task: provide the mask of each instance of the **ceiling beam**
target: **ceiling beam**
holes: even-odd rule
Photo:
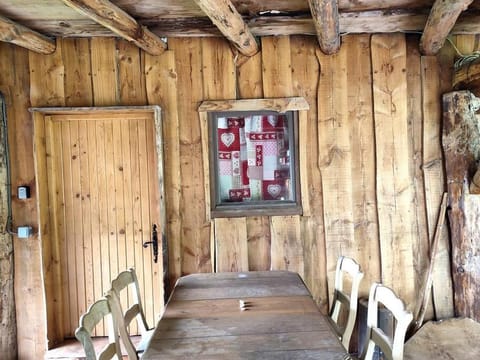
[[[152,55],[160,55],[166,48],[166,44],[158,36],[154,34],[145,27],[141,26],[136,20],[127,13],[109,1],[107,0],[61,0],[67,5],[87,16],[110,30],[121,37],[132,42],[147,52]]]
[[[454,26],[459,16],[474,0],[436,0],[429,14],[420,42],[420,51],[425,55],[435,55],[443,46],[446,38]]]
[[[56,48],[56,44],[55,41],[37,32],[22,25],[18,24],[7,18],[0,16],[0,41],[12,43],[14,44],[42,54],[50,54],[54,52]]]
[[[319,43],[321,51],[327,54],[336,54],[340,48],[339,21],[339,13],[337,0],[308,0]]]
[[[235,47],[245,56],[251,56],[257,53],[259,49],[254,37],[242,17],[238,12],[230,0],[194,0],[197,4],[226,38],[230,40]]]

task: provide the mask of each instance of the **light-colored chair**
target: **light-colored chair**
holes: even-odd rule
[[[127,352],[129,359],[138,359],[145,349],[154,330],[149,328],[145,317],[142,305],[138,280],[134,269],[132,268],[120,273],[112,282],[112,288],[107,293],[112,302],[112,310],[117,319],[119,334]],[[136,348],[131,340],[129,330],[130,325],[135,318],[140,331],[141,339]],[[128,308],[124,310],[121,304],[121,293],[126,291],[130,287],[131,300]]]
[[[360,270],[360,266],[352,259],[341,255],[337,261],[336,269],[334,294],[330,313],[330,317],[334,328],[342,342],[343,346],[348,350],[350,341],[354,327],[358,305],[358,296],[359,286],[364,274]],[[345,276],[347,273],[351,279],[351,290],[348,294],[344,289]],[[347,311],[347,315],[342,317],[342,311]]]
[[[380,348],[383,353],[385,358],[389,360],[403,360],[403,351],[406,331],[413,318],[412,314],[406,310],[402,300],[396,296],[394,292],[389,288],[375,282],[371,287],[369,295],[367,318],[367,326],[366,339],[367,343],[361,356],[361,360],[372,360],[376,345]],[[379,303],[383,305],[386,309],[390,311],[395,319],[396,325],[394,330],[393,339],[386,335],[384,331],[378,327],[378,311]]]
[[[117,329],[116,319],[112,314],[109,299],[105,298],[102,298],[91,305],[85,314],[83,314],[80,319],[79,326],[75,331],[75,335],[82,345],[84,349],[87,360],[122,359],[121,351]],[[91,335],[96,325],[105,319],[108,329],[108,344],[100,351],[96,353]]]

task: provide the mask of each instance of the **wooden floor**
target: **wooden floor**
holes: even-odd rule
[[[476,360],[480,359],[480,323],[468,318],[454,318],[437,322],[428,322],[411,338],[406,342],[404,352],[404,360],[422,360],[426,359],[445,360]]]
[[[85,354],[83,348],[78,340],[74,339],[65,339],[65,341],[59,346],[55,348],[48,351],[45,356],[45,359],[85,359]],[[108,337],[94,337],[94,343],[95,349],[99,350],[103,348],[107,342]],[[141,336],[133,336],[132,339],[133,344],[136,345],[140,342]],[[122,351],[123,359],[128,359],[126,351],[122,345]]]

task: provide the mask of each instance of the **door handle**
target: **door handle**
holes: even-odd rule
[[[156,264],[158,261],[158,242],[157,225],[155,224],[153,224],[152,229],[152,240],[147,242],[143,243],[143,247],[147,249],[148,245],[152,245],[153,249],[153,259]]]

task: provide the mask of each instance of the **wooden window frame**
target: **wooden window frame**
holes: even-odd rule
[[[274,215],[299,215],[308,213],[308,201],[306,181],[306,163],[305,144],[300,144],[299,140],[305,138],[307,112],[309,105],[303,97],[292,97],[288,98],[254,99],[206,101],[202,102],[198,109],[201,123],[203,156],[205,175],[204,181],[205,187],[206,210],[207,218],[236,217]],[[246,112],[257,113],[271,113],[284,114],[288,112],[292,113],[294,127],[293,132],[294,162],[293,166],[294,176],[294,192],[295,200],[278,202],[270,201],[250,203],[217,203],[217,184],[215,151],[216,147],[214,142],[215,138],[211,125],[214,116],[223,113],[227,115]]]

